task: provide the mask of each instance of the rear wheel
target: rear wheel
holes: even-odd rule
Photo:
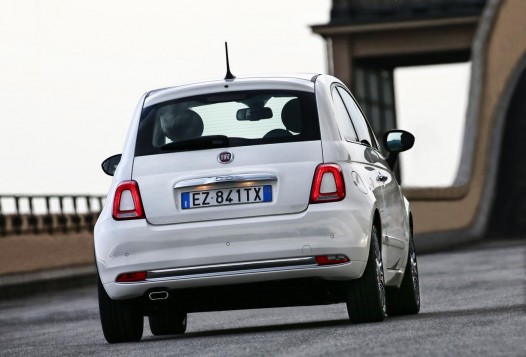
[[[408,259],[405,270],[404,276],[400,288],[389,287],[386,291],[387,303],[387,313],[391,316],[413,314],[417,314],[420,309],[420,300],[419,283],[417,262],[415,249],[412,236],[411,235],[409,243]]]
[[[153,335],[157,336],[164,335],[182,334],[186,331],[187,323],[187,313],[179,312],[171,312],[160,315],[148,316],[149,321],[150,329]]]
[[[99,309],[102,328],[104,336],[109,343],[129,342],[141,340],[143,332],[143,316],[136,300],[114,300],[109,298],[99,278],[98,285],[98,289]]]
[[[345,288],[347,309],[350,320],[355,323],[374,322],[384,321],[386,314],[386,306],[383,265],[381,251],[378,236],[378,229],[373,225],[371,236],[370,249],[367,264],[364,272],[361,278],[348,282]]]

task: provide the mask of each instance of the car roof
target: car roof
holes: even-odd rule
[[[144,107],[166,101],[183,97],[212,93],[241,90],[273,89],[313,91],[315,80],[320,74],[308,73],[295,73],[293,74],[261,74],[249,76],[241,76],[231,80],[219,79],[195,82],[149,91],[146,95]]]

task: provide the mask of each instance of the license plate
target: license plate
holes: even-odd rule
[[[207,190],[184,192],[181,195],[181,205],[182,209],[187,209],[208,207],[230,205],[255,203],[272,202],[272,185],[265,185],[263,186],[239,187],[225,189]]]

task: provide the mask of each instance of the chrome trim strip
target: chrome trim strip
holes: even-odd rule
[[[211,177],[207,177],[185,180],[177,182],[174,186],[174,189],[189,187],[221,183],[228,182],[237,182],[260,181],[277,181],[277,176],[273,174],[248,174],[228,175]]]
[[[280,259],[231,263],[178,268],[147,271],[147,281],[158,280],[165,280],[175,278],[179,279],[220,275],[229,275],[259,271],[266,271],[285,270],[310,267],[318,267],[314,256],[302,257]]]

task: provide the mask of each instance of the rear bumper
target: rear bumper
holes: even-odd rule
[[[293,214],[157,226],[149,225],[146,220],[118,221],[100,216],[95,229],[95,246],[97,265],[101,280],[109,296],[115,299],[121,299],[141,296],[148,290],[162,288],[172,290],[203,287],[221,286],[259,282],[306,278],[314,278],[324,280],[346,280],[358,278],[362,275],[368,255],[370,223],[370,215],[360,210],[353,211],[343,202],[327,204],[312,205],[304,212]],[[344,254],[350,259],[349,263],[319,267],[312,259],[315,255]],[[118,274],[137,271],[148,271],[147,281],[132,283],[115,283]]]

